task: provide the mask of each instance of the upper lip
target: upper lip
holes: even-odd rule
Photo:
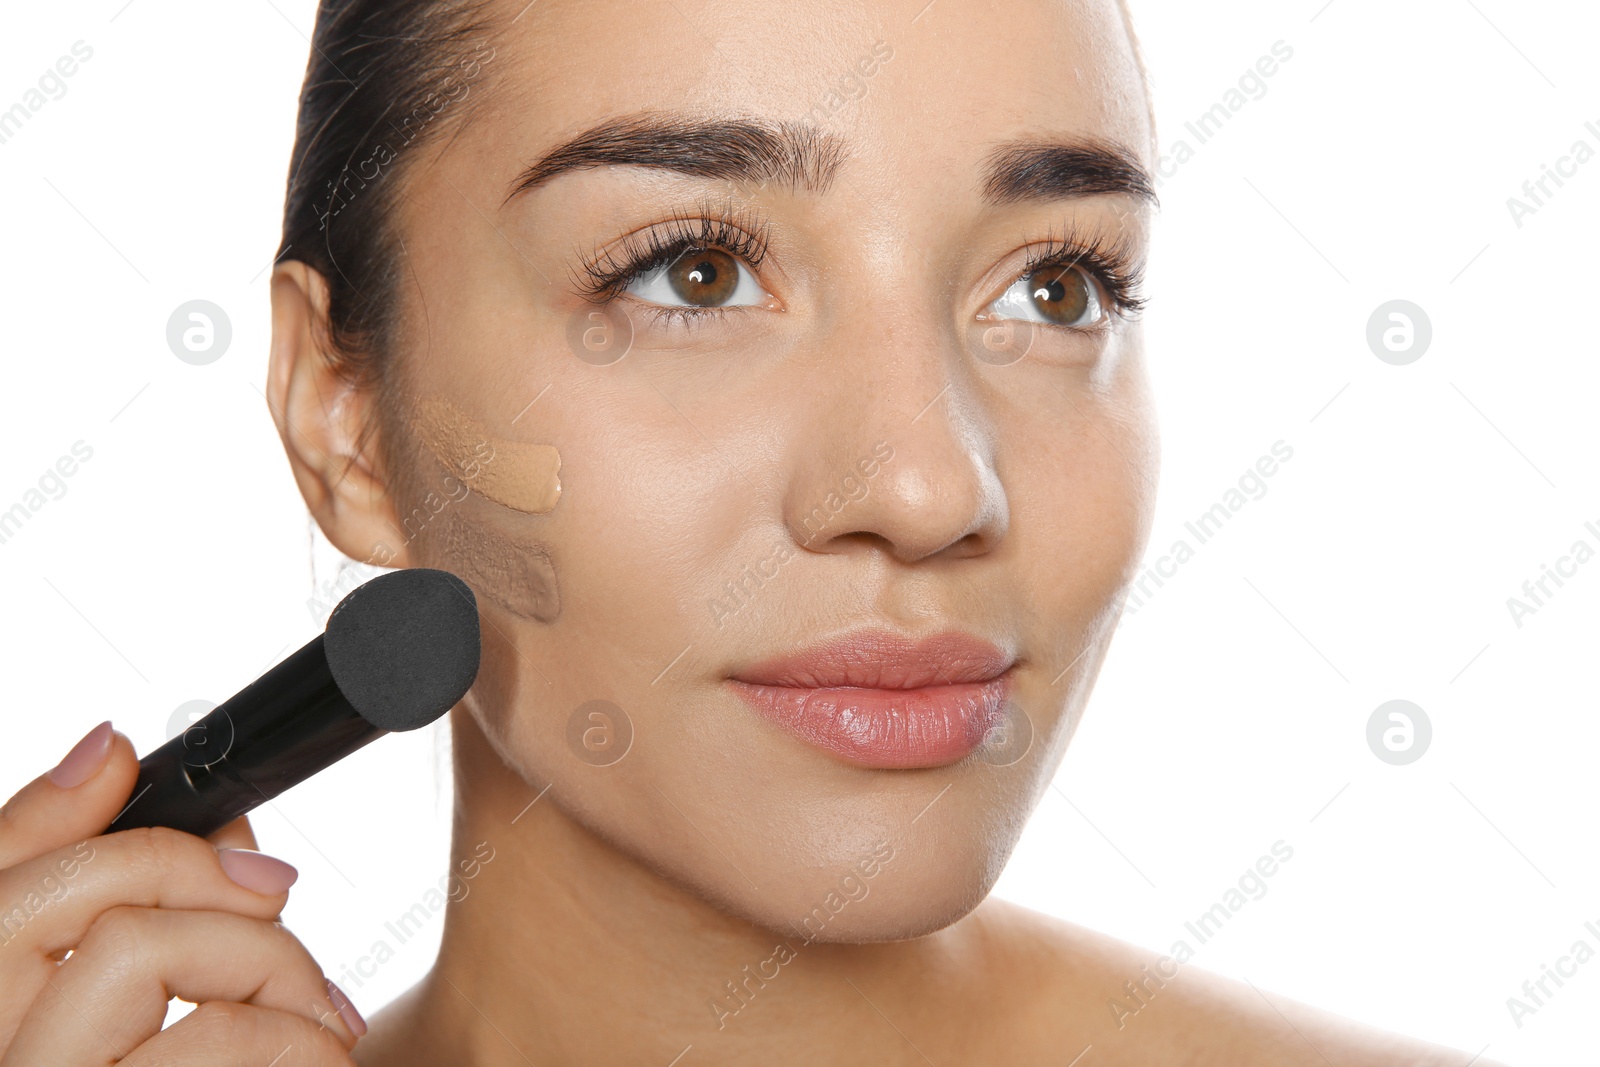
[[[879,689],[918,689],[932,686],[981,683],[1000,677],[1015,660],[991,642],[960,631],[943,631],[917,640],[887,629],[859,630],[803,650],[777,656],[737,671],[731,678],[748,684],[802,688],[849,687]]]

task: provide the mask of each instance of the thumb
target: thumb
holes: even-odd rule
[[[139,773],[138,758],[130,741],[107,722],[100,723],[75,745],[55,768],[29,782],[0,808],[0,870],[92,837],[101,835],[126,804]]]
[[[258,850],[258,844],[247,816],[241,816],[207,836],[206,840],[220,849],[239,849]]]

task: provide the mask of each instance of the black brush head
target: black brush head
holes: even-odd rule
[[[443,570],[415,568],[395,571],[373,578],[347,595],[332,612],[324,637],[324,651],[336,684],[355,710],[380,730],[411,731],[431,723],[455,705],[471,687],[479,670],[481,649],[480,625],[474,594],[460,578]]]

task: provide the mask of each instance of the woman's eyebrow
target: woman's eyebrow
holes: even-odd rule
[[[1048,201],[1103,194],[1119,194],[1153,204],[1158,201],[1150,174],[1130,150],[1113,142],[1091,137],[1059,137],[1005,141],[995,145],[987,158],[983,199],[996,205],[1028,201]]]
[[[747,118],[703,118],[648,111],[605,120],[552,148],[515,177],[506,202],[569,171],[627,165],[663,169],[702,178],[779,185],[792,191],[827,192],[848,153],[844,138],[806,123],[773,123]],[[1109,193],[1155,202],[1152,179],[1133,153],[1109,141],[1077,136],[1007,140],[993,145],[986,158],[982,196],[991,204],[1055,200]]]
[[[826,192],[846,154],[843,138],[805,123],[770,123],[744,118],[697,118],[658,112],[643,112],[603,121],[550,150],[515,178],[507,201],[568,171],[606,166],[629,165],[665,169],[703,178],[781,185],[793,191]]]

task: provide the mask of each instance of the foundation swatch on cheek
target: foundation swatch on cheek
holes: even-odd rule
[[[416,424],[422,439],[452,473],[481,495],[512,510],[532,514],[545,514],[555,506],[560,496],[560,454],[554,446],[497,439],[469,415],[447,399],[429,396],[418,402]]]
[[[472,587],[476,594],[513,614],[545,623],[553,622],[560,614],[560,599],[556,573],[548,549],[538,540],[513,538],[486,524],[452,514],[443,526],[443,551],[451,567]]]

